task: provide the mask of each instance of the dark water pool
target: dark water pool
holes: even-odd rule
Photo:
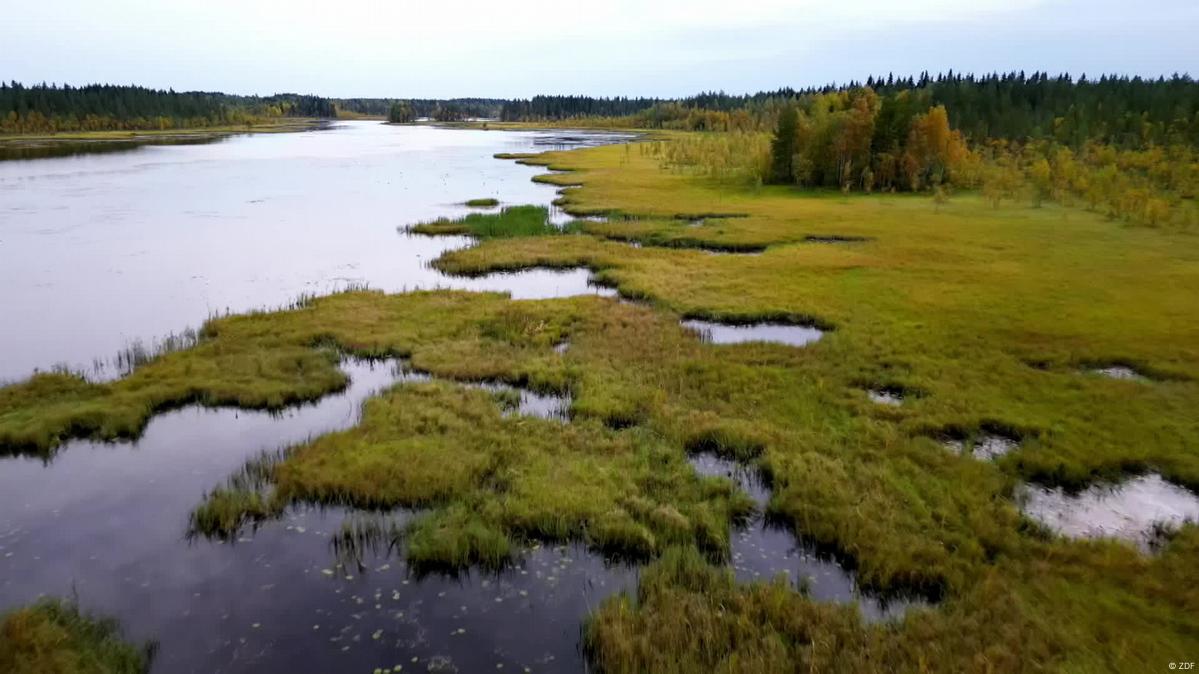
[[[820,339],[824,335],[823,331],[815,327],[764,322],[745,324],[728,324],[710,321],[692,319],[681,322],[684,327],[697,333],[703,341],[715,344],[734,344],[752,342],[772,342],[795,346],[804,346]]]
[[[864,618],[871,622],[899,618],[910,606],[926,604],[921,599],[910,597],[883,597],[863,591],[857,584],[853,573],[834,557],[820,552],[812,545],[797,537],[791,528],[784,524],[772,521],[764,515],[770,498],[770,490],[759,472],[752,468],[710,453],[701,453],[690,457],[691,465],[700,475],[727,477],[750,496],[757,506],[757,512],[750,520],[734,530],[731,539],[731,565],[738,580],[745,582],[772,580],[781,574],[789,581],[802,588],[815,600],[857,604]]]

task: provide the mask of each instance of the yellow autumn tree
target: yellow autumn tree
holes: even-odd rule
[[[906,147],[901,163],[904,176],[912,190],[918,190],[945,182],[953,168],[967,156],[967,146],[959,131],[950,129],[947,112],[944,106],[935,106],[912,120]]]

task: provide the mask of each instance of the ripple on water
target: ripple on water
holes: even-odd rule
[[[763,322],[743,324],[730,324],[694,319],[681,321],[683,327],[698,334],[702,341],[715,344],[732,344],[756,342],[767,342],[784,344],[792,346],[804,346],[820,339],[824,333],[821,329],[815,327],[777,323]]]
[[[863,591],[856,583],[855,575],[832,556],[818,552],[814,546],[797,537],[790,528],[763,516],[770,498],[770,490],[759,471],[733,461],[706,452],[690,456],[689,461],[697,473],[704,476],[726,477],[747,493],[757,506],[757,511],[752,518],[735,529],[731,538],[731,565],[737,579],[742,582],[768,581],[782,573],[815,600],[843,603],[852,602],[858,605],[864,618],[871,622],[900,618],[909,607],[927,604],[923,599],[905,596],[887,597]]]
[[[1148,473],[1117,484],[1099,484],[1073,495],[1060,488],[1048,488],[1034,484],[1024,485],[1017,496],[1024,514],[1063,536],[1075,538],[1114,538],[1131,542],[1146,551],[1151,549],[1163,531],[1176,528],[1187,522],[1199,522],[1199,496],[1189,490],[1165,480],[1159,473]]]
[[[580,545],[528,546],[513,567],[500,573],[468,571],[453,577],[414,574],[389,540],[362,540],[347,550],[344,533],[348,522],[359,531],[386,531],[384,524],[402,525],[411,513],[367,513],[340,508],[294,507],[232,543],[184,539],[190,512],[209,490],[256,455],[356,424],[365,398],[397,382],[427,380],[427,375],[404,370],[399,362],[345,360],[341,366],[351,379],[346,391],[277,413],[190,407],[155,416],[136,443],[69,442],[50,463],[13,456],[0,463],[0,611],[44,595],[78,594],[83,607],[119,618],[131,638],[158,640],[154,672],[217,672],[369,671],[386,666],[427,672],[430,666],[456,667],[458,671],[525,671],[582,671],[586,666],[578,641],[580,619],[606,597],[636,585],[636,568],[615,564]],[[547,414],[562,402],[530,394],[517,413]],[[383,520],[378,527],[361,526],[375,518]]]

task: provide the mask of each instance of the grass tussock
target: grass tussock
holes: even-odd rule
[[[515,539],[584,540],[604,552],[642,558],[654,555],[667,544],[696,543],[719,550],[727,546],[727,525],[738,502],[730,491],[714,491],[697,477],[679,454],[647,433],[614,433],[595,421],[565,425],[545,420],[507,416],[488,392],[443,382],[402,385],[366,404],[360,426],[297,446],[267,468],[257,463],[222,488],[213,491],[193,515],[193,527],[201,534],[235,537],[239,528],[296,502],[334,503],[374,508],[419,508],[428,512],[414,521],[405,535],[409,562],[424,567],[500,566],[510,559]]]
[[[152,645],[136,646],[122,639],[119,627],[114,621],[85,614],[74,603],[55,599],[44,599],[30,606],[16,609],[0,616],[0,670],[8,674],[143,674],[148,671],[153,652]]]
[[[464,202],[465,206],[473,208],[492,208],[499,205],[499,200],[494,198],[475,198]]]

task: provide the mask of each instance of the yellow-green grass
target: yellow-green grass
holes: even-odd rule
[[[213,491],[192,516],[196,533],[234,537],[240,524],[275,515],[292,502],[342,503],[371,508],[419,507],[424,511],[406,536],[409,563],[427,567],[501,564],[511,557],[511,539],[582,540],[608,553],[644,560],[669,545],[693,544],[719,559],[728,548],[728,521],[752,506],[724,480],[698,479],[677,449],[649,432],[617,432],[592,419],[566,425],[550,420],[502,415],[496,400],[486,392],[447,382],[404,384],[367,403],[361,423],[353,429],[324,436],[293,449],[280,460],[266,462],[266,480],[237,480]]]
[[[641,538],[647,555],[681,544],[645,575],[638,597],[607,602],[588,629],[588,645],[609,671],[779,671],[812,667],[861,671],[1153,671],[1199,647],[1198,532],[1187,527],[1153,559],[1124,544],[1059,541],[1021,518],[1010,496],[1025,479],[1074,486],[1150,468],[1191,489],[1199,488],[1199,324],[1199,240],[1184,234],[1129,228],[1074,208],[994,208],[968,194],[939,205],[921,196],[858,196],[742,188],[660,170],[655,157],[613,145],[524,160],[578,171],[545,180],[585,185],[563,196],[571,210],[644,217],[587,225],[591,234],[494,238],[438,260],[452,274],[530,267],[587,265],[639,305],[596,298],[514,302],[498,295],[439,292],[398,295],[358,292],[323,298],[291,311],[211,321],[197,347],[161,356],[118,382],[92,385],[63,375],[44,375],[0,391],[0,445],[46,452],[64,437],[133,434],[154,410],[191,401],[273,407],[339,388],[334,351],[410,357],[414,366],[447,380],[495,379],[574,395],[571,425],[503,417],[486,395],[439,384],[402,386],[369,405],[363,426],[306,444],[270,466],[259,492],[223,488],[198,511],[217,529],[273,514],[294,500],[331,500],[359,505],[418,505],[431,510],[407,542],[415,559],[452,564],[503,559],[513,538],[539,535],[581,538],[602,547]],[[783,586],[738,588],[696,556],[706,518],[738,510],[727,492],[683,478],[684,452],[711,447],[759,461],[773,481],[770,509],[809,540],[835,550],[870,588],[925,591],[943,601],[892,626],[864,626],[851,609],[820,605]],[[703,345],[676,325],[683,315],[746,321],[767,318],[815,322],[830,329],[820,341],[801,349],[769,344]],[[937,436],[999,426],[1022,438],[1021,448],[992,463],[951,454]],[[762,256],[722,255],[670,247],[678,236],[700,244],[766,246]],[[1154,377],[1148,382],[1110,380],[1083,370],[1119,361]],[[897,408],[873,405],[864,394],[867,387],[895,387],[916,393]],[[641,500],[677,511],[672,529],[643,514]],[[634,522],[627,532],[597,535],[597,522]],[[857,243],[810,243],[809,236],[862,237]],[[548,488],[546,499],[527,497],[520,485]],[[646,486],[639,479],[657,474],[677,484]],[[554,526],[532,525],[560,512],[568,515]],[[495,448],[478,448],[482,437],[496,437]],[[514,471],[492,482],[494,466]],[[625,471],[633,485],[608,478]],[[641,249],[611,239],[643,240]],[[588,496],[573,502],[570,484]]]
[[[49,599],[44,599],[30,606],[16,609],[0,616],[0,671],[10,674],[141,674],[149,669],[152,650],[149,646],[137,647],[122,640],[119,628],[113,621],[84,614],[72,603]]]

